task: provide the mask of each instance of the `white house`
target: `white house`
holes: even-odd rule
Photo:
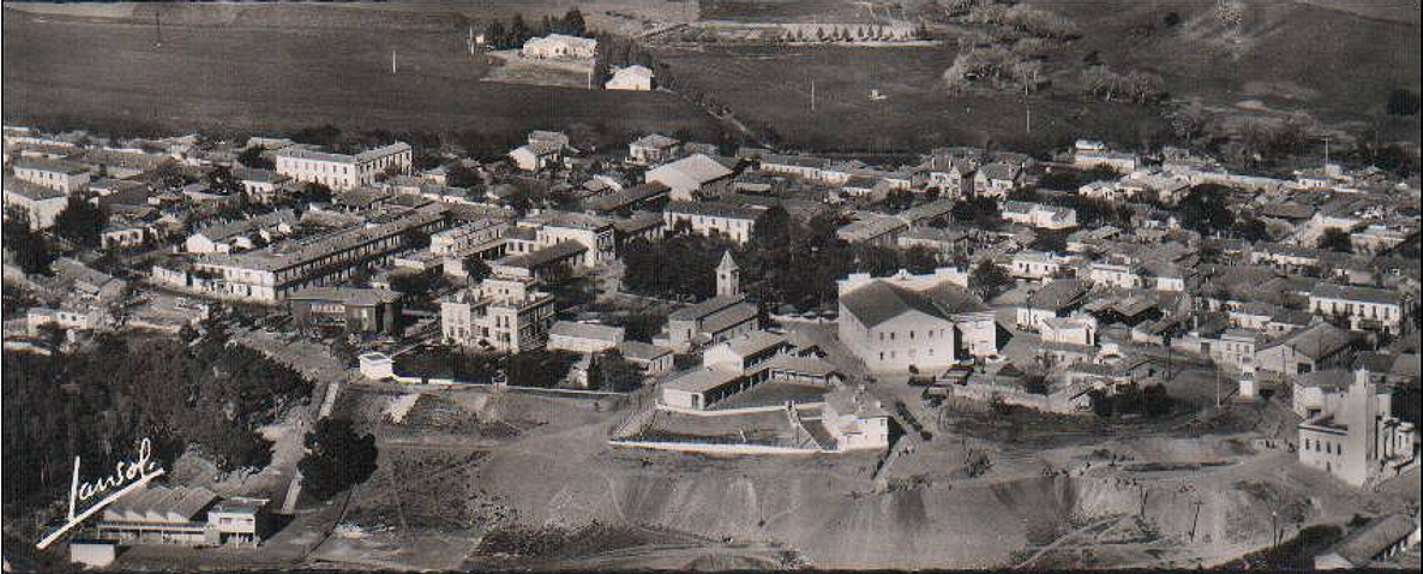
[[[16,179],[7,179],[3,186],[3,203],[6,208],[15,207],[25,212],[30,228],[34,230],[46,229],[53,226],[55,218],[67,207],[68,201],[65,192]]]
[[[649,68],[639,65],[618,68],[613,74],[612,78],[605,84],[605,88],[609,90],[644,91],[651,91],[654,86],[653,80],[654,74]]]
[[[321,152],[290,146],[275,152],[277,173],[297,181],[322,184],[334,190],[346,190],[374,184],[377,176],[389,172],[408,174],[413,162],[413,152],[411,146],[402,141],[390,145],[366,151],[353,155]]]
[[[521,55],[526,58],[549,59],[591,59],[595,56],[597,43],[595,39],[578,37],[559,34],[549,34],[548,36],[532,38],[525,42],[521,50]]]
[[[690,201],[704,195],[715,195],[726,188],[734,175],[733,171],[721,163],[703,154],[696,154],[655,168],[646,173],[645,181],[649,183],[655,182],[665,184],[670,190],[670,198],[675,201]]]
[[[715,235],[724,236],[740,244],[750,241],[756,223],[765,211],[763,208],[716,202],[687,202],[675,201],[668,204],[663,212],[665,228],[675,231],[679,224],[685,223],[693,233],[706,236]]]
[[[17,179],[67,194],[71,194],[83,190],[90,180],[90,176],[86,167],[69,161],[40,158],[19,158],[12,164]]]
[[[551,350],[562,350],[588,354],[601,352],[615,348],[623,342],[624,328],[603,325],[565,321],[558,321],[550,328],[547,348]]]
[[[1077,218],[1075,210],[1071,208],[1016,201],[1005,201],[1002,207],[1001,214],[1004,219],[1015,223],[1048,230],[1058,230],[1069,229],[1077,227]]]

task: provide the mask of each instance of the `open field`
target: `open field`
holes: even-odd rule
[[[739,119],[751,125],[767,126],[791,147],[867,151],[893,151],[945,145],[996,145],[1023,150],[1062,145],[1084,135],[1135,143],[1141,130],[1154,130],[1163,124],[1158,113],[1148,109],[1063,98],[1039,97],[1031,98],[1031,133],[1027,133],[1027,108],[1019,97],[1000,94],[950,94],[942,88],[941,73],[954,62],[955,47],[885,47],[881,48],[744,46],[730,47],[705,46],[697,48],[667,47],[657,53],[678,78],[732,109]],[[887,97],[880,101],[870,101],[871,89]],[[811,81],[815,81],[815,110],[811,109]]]
[[[248,131],[285,131],[329,123],[349,129],[442,132],[468,130],[514,138],[533,128],[565,129],[577,123],[630,134],[685,129],[715,142],[716,124],[696,108],[668,94],[591,91],[571,88],[513,85],[480,81],[488,71],[483,61],[467,55],[462,32],[391,31],[384,28],[312,30],[164,25],[162,47],[156,47],[153,26],[133,23],[33,16],[7,9],[4,21],[4,121],[66,123],[74,127],[144,128],[177,131],[211,127]],[[397,74],[390,74],[391,50],[397,53]]]
[[[1422,57],[1417,2],[1381,0],[1374,2],[1325,2],[1321,0],[1274,0],[1248,3],[1240,28],[1231,31],[1218,20],[1214,2],[1171,0],[1126,3],[1103,0],[1064,2],[1030,0],[1045,8],[1072,18],[1084,34],[1070,46],[1072,58],[1078,60],[1094,52],[1113,69],[1143,69],[1160,74],[1173,99],[1201,99],[1206,105],[1231,106],[1253,99],[1276,111],[1306,111],[1330,124],[1372,134],[1372,123],[1382,112],[1390,91],[1398,87],[1419,91]],[[1384,117],[1379,122],[1382,140],[1418,141],[1419,120]],[[1182,22],[1174,27],[1165,24],[1166,15],[1175,12]]]

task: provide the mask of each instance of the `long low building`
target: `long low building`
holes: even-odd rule
[[[390,290],[341,287],[317,287],[297,291],[288,297],[291,312],[297,325],[304,330],[325,327],[338,327],[350,332],[379,332],[393,334],[398,332],[400,313],[400,294]]]
[[[267,304],[274,304],[301,289],[339,282],[412,246],[413,234],[426,235],[445,229],[449,225],[448,207],[438,204],[430,204],[398,214],[392,220],[370,227],[350,229],[298,242],[290,242],[240,254],[219,254],[202,256],[193,263],[191,273],[155,266],[153,281],[221,298]]]
[[[275,153],[276,172],[297,181],[322,184],[334,190],[343,190],[375,184],[377,176],[387,172],[408,173],[412,166],[413,152],[410,145],[402,142],[351,155],[321,152],[290,146]]]

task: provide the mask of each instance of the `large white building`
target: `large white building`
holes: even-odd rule
[[[590,59],[595,56],[597,43],[595,39],[578,37],[559,34],[549,34],[548,36],[532,38],[526,41],[521,50],[521,55],[526,58],[549,59]]]
[[[412,147],[402,141],[389,145],[352,155],[320,152],[292,147],[288,147],[276,152],[276,173],[301,182],[318,183],[335,190],[345,190],[376,184],[376,176],[389,172],[409,174],[413,160]]]
[[[905,271],[889,277],[872,278],[867,274],[853,274],[839,282],[839,338],[871,371],[884,373],[931,372],[944,369],[966,356],[989,356],[997,353],[997,326],[991,311],[960,285],[961,273],[954,269],[941,269],[932,274],[912,275]]]
[[[1404,317],[1403,300],[1397,292],[1375,288],[1337,285],[1323,282],[1316,284],[1309,296],[1310,311],[1317,315],[1348,318],[1352,329],[1358,330],[1375,329],[1390,333],[1398,333],[1403,325]]]
[[[1354,487],[1362,487],[1371,480],[1394,476],[1413,462],[1416,430],[1412,424],[1398,420],[1392,413],[1392,393],[1387,389],[1380,389],[1373,383],[1368,370],[1355,371],[1355,377],[1336,411],[1322,414],[1299,424],[1299,463],[1325,471]]]
[[[238,254],[215,254],[203,256],[194,262],[192,272],[154,266],[153,281],[174,287],[196,291],[221,298],[268,304],[279,302],[292,292],[307,287],[326,285],[346,279],[359,270],[388,259],[398,252],[409,248],[412,234],[431,234],[448,226],[448,207],[432,203],[404,213],[385,223],[369,227],[348,229],[322,236]]]
[[[611,220],[598,216],[572,212],[547,211],[527,217],[516,225],[522,233],[509,234],[507,253],[518,255],[527,254],[568,241],[576,242],[586,248],[579,261],[580,266],[590,268],[611,262],[616,258],[616,237],[615,228]]]
[[[555,316],[555,300],[552,294],[536,290],[536,280],[529,278],[491,277],[483,280],[479,286],[462,291],[441,302],[442,335],[445,342],[474,348],[514,353],[545,347]]]

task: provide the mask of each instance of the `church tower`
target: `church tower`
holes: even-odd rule
[[[733,259],[729,250],[726,251],[720,263],[716,269],[716,278],[717,282],[716,291],[716,296],[739,296],[741,293],[739,282],[739,267]]]

